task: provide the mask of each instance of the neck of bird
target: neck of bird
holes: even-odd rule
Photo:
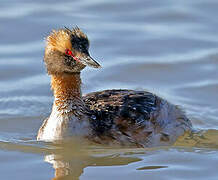
[[[77,110],[77,106],[81,106],[83,104],[81,92],[81,84],[80,73],[73,73],[71,74],[64,74],[52,75],[51,80],[51,86],[53,90],[55,99],[54,101],[54,105],[60,113],[64,114],[66,113],[70,113],[76,110]]]

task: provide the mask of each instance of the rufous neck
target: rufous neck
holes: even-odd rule
[[[51,78],[51,86],[54,92],[55,99],[62,100],[67,100],[75,98],[81,98],[81,84],[80,73],[73,73],[71,74],[64,74],[52,75]]]

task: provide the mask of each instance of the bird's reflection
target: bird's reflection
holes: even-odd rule
[[[122,150],[118,150],[114,149],[112,150],[101,148],[91,148],[80,144],[70,143],[72,144],[66,143],[68,144],[63,144],[59,145],[57,149],[53,152],[50,154],[45,155],[45,159],[44,160],[52,165],[55,170],[55,177],[51,180],[78,180],[83,173],[84,172],[84,168],[91,166],[105,166],[124,165],[128,164],[132,162],[140,161],[141,159],[137,157],[132,157],[126,151]]]

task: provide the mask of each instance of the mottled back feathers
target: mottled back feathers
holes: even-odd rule
[[[91,123],[95,132],[100,135],[108,134],[112,128],[116,128],[122,132],[124,132],[131,127],[133,130],[135,127],[135,130],[146,126],[151,123],[152,119],[152,114],[158,107],[158,101],[157,97],[152,94],[148,92],[142,91],[120,90],[108,90],[104,91],[87,94],[83,99],[86,105],[91,111]]]

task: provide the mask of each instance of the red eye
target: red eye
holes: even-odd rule
[[[66,49],[65,54],[71,56],[73,56],[72,51],[71,51],[68,49]]]
[[[68,49],[66,49],[65,54],[69,56],[73,57],[74,60],[79,61],[79,59],[73,55],[72,51]]]

